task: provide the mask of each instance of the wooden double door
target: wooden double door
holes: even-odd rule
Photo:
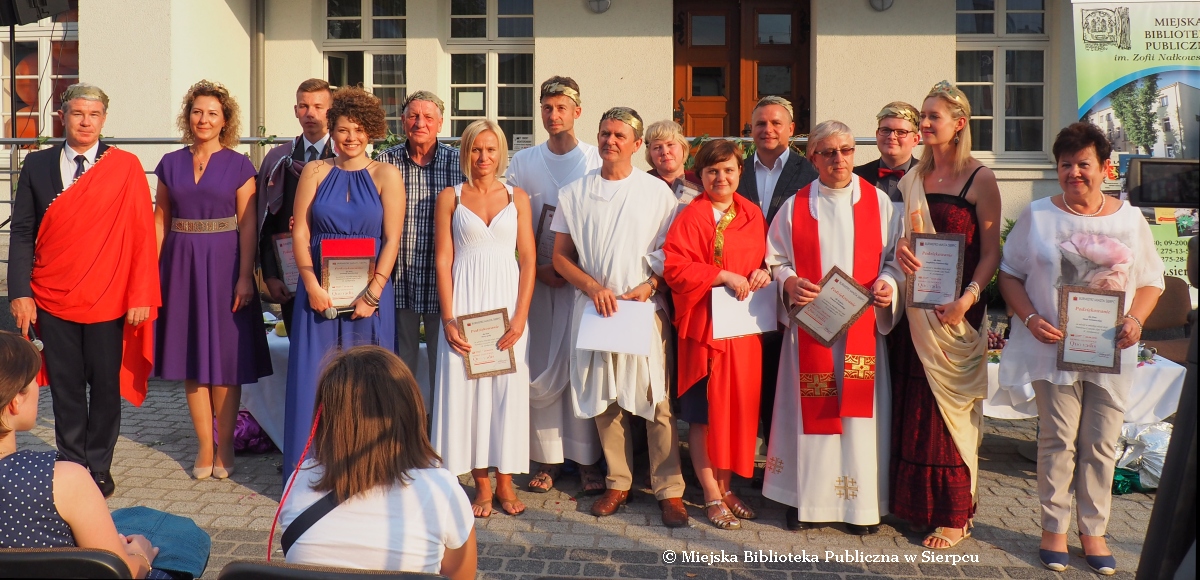
[[[675,117],[688,136],[729,136],[748,135],[752,109],[760,98],[769,95],[783,96],[793,103],[797,133],[806,133],[809,127],[809,54],[810,0],[674,0],[674,97]]]

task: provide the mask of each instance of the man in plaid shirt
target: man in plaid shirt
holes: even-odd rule
[[[417,91],[408,96],[403,106],[403,119],[406,141],[382,152],[377,160],[395,165],[402,171],[407,201],[405,219],[394,280],[396,305],[395,348],[401,359],[416,373],[419,354],[419,339],[422,322],[425,328],[429,374],[429,384],[421,386],[426,410],[431,409],[433,401],[431,387],[434,383],[438,342],[441,330],[440,308],[436,284],[434,249],[434,211],[437,195],[444,189],[464,182],[458,150],[438,142],[437,138],[443,123],[444,102],[430,91]]]

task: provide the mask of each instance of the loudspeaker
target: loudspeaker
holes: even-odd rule
[[[68,0],[0,0],[0,26],[24,25],[36,22],[41,19],[54,16],[71,9]]]

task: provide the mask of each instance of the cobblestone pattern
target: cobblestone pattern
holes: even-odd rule
[[[847,534],[839,524],[791,533],[782,526],[783,506],[763,498],[747,481],[740,481],[739,495],[760,514],[758,520],[744,521],[742,531],[724,531],[713,528],[704,517],[699,489],[690,475],[686,498],[692,526],[673,530],[661,526],[657,504],[648,490],[633,492],[630,504],[611,517],[598,518],[589,514],[592,498],[574,499],[581,487],[576,476],[562,476],[555,490],[544,494],[520,493],[529,510],[514,518],[496,510],[489,519],[476,520],[480,578],[525,580],[543,578],[668,578],[740,580],[844,579],[890,577],[1008,578],[1020,579],[1092,577],[1082,557],[1073,526],[1070,569],[1061,575],[1046,571],[1036,562],[1040,532],[1034,463],[1019,455],[1018,445],[1031,445],[1037,428],[1034,420],[1008,421],[987,419],[980,461],[979,504],[972,538],[948,551],[925,551],[920,544],[922,536],[886,517],[879,534],[862,537]],[[192,518],[213,536],[212,555],[204,578],[215,578],[224,565],[236,559],[265,560],[267,538],[281,492],[278,454],[238,456],[236,472],[230,480],[193,481],[189,475],[194,458],[194,439],[181,383],[152,382],[147,400],[141,409],[126,405],[113,470],[118,492],[109,500],[109,508],[143,505]],[[1108,541],[1118,560],[1118,577],[1132,578],[1145,534],[1154,496],[1133,494],[1114,497]],[[54,439],[49,389],[43,390],[38,425],[31,433],[20,435],[20,446],[31,449],[50,449]],[[816,556],[819,562],[775,563],[743,562],[745,551]],[[721,554],[722,550],[738,560],[710,565],[683,561],[683,554]],[[955,565],[921,561],[926,556],[966,556],[976,560]],[[901,563],[867,563],[855,561],[855,555],[896,555]],[[676,562],[664,563],[664,551],[670,551]],[[516,477],[518,484],[527,482],[529,475]],[[465,487],[470,487],[470,476],[462,477]]]

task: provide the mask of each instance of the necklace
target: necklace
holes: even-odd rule
[[[1072,214],[1082,217],[1096,217],[1105,207],[1107,195],[1102,194],[1102,200],[1099,208],[1094,213],[1088,214],[1084,214],[1073,209],[1067,202],[1064,194],[1063,201],[1063,206]]]

